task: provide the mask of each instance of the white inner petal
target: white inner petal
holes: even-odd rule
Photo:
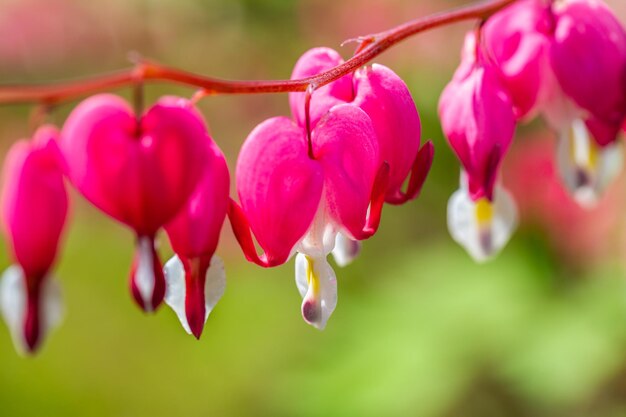
[[[138,242],[138,253],[139,255],[137,267],[135,274],[135,282],[143,301],[146,311],[153,311],[152,300],[155,284],[155,277],[153,253],[153,240],[147,237],[141,237]]]
[[[24,336],[24,330],[27,308],[26,282],[21,267],[17,265],[11,265],[2,275],[0,279],[0,312],[11,334],[16,350],[21,354],[29,354]],[[43,282],[40,295],[40,333],[39,337],[42,343],[49,332],[60,324],[64,312],[60,287],[52,276],[47,276]]]
[[[297,252],[306,253],[315,257],[319,257],[328,255],[334,249],[337,229],[333,223],[327,208],[325,196],[323,194],[320,204],[309,229],[300,241],[295,248]]]
[[[335,309],[337,302],[337,283],[335,274],[332,268],[328,263],[325,257],[318,257],[314,258],[298,252],[296,259],[296,283],[299,291],[303,299],[302,308],[303,317],[307,323],[315,327],[320,330],[324,329],[329,318]]]
[[[185,271],[182,263],[176,254],[164,265],[164,273],[166,284],[165,302],[176,314],[183,327],[188,334],[192,333],[187,320],[185,303],[186,291]],[[213,309],[224,293],[226,284],[226,280],[224,264],[221,258],[214,254],[211,260],[211,264],[206,273],[205,292],[205,322]]]
[[[360,253],[362,244],[358,241],[353,240],[344,234],[340,232],[336,236],[334,249],[332,250],[332,254],[338,266],[344,267],[350,264]]]
[[[515,204],[510,194],[501,187],[497,185],[494,190],[494,200],[490,203],[485,198],[475,202],[471,200],[466,189],[461,188],[452,195],[448,203],[448,228],[454,240],[466,249],[469,254],[477,261],[482,262],[494,257],[506,244],[517,226],[517,212]]]
[[[602,196],[607,187],[620,173],[623,163],[623,152],[621,142],[616,142],[603,147],[598,146],[590,134],[583,120],[574,118],[566,128],[561,129],[557,151],[557,162],[559,173],[566,188],[580,205],[586,207],[593,207]]]

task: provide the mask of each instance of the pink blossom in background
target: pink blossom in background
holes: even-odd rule
[[[550,242],[560,254],[574,264],[585,264],[593,261],[604,260],[612,256],[621,256],[619,240],[625,231],[616,226],[622,222],[625,195],[623,191],[625,185],[623,175],[597,205],[591,210],[581,207],[566,191],[560,181],[558,169],[553,157],[556,144],[553,138],[547,137],[536,138],[524,137],[512,150],[504,166],[504,180],[518,203],[521,225],[539,224],[546,231]]]
[[[460,188],[450,199],[448,205],[448,227],[454,239],[464,247],[476,260],[483,261],[493,256],[506,244],[516,224],[516,213],[514,204],[507,192],[499,184],[500,164],[512,142],[516,124],[512,100],[501,79],[497,70],[484,55],[476,41],[475,32],[469,32],[466,37],[461,62],[451,81],[442,92],[439,103],[439,113],[444,134],[462,166]]]
[[[0,282],[0,309],[18,350],[31,353],[38,349],[49,330],[59,323],[62,310],[58,286],[51,275],[68,212],[68,198],[65,188],[63,176],[65,165],[57,144],[58,130],[51,126],[43,126],[36,132],[32,141],[21,141],[14,144],[7,156],[3,172],[4,180],[1,204],[3,224],[15,264],[5,271]]]

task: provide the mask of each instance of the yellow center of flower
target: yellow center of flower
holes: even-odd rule
[[[595,141],[590,138],[589,133],[583,122],[577,119],[570,127],[568,140],[569,138],[570,157],[579,167],[593,170],[596,166],[598,160],[599,148]]]
[[[478,224],[482,225],[491,223],[493,216],[493,205],[489,200],[485,198],[480,198],[475,204],[475,218]]]
[[[319,280],[315,273],[314,268],[314,263],[313,259],[308,256],[305,256],[307,262],[306,273],[307,278],[307,282],[309,286],[309,289],[316,297],[319,293]]]

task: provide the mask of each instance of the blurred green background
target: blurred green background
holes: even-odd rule
[[[609,417],[626,416],[626,223],[626,183],[622,177],[597,209],[585,213],[570,201],[554,178],[552,161],[553,139],[541,122],[520,128],[515,146],[505,164],[505,183],[516,195],[523,219],[520,228],[497,261],[477,266],[450,238],[446,229],[446,200],[458,186],[458,165],[442,138],[436,112],[438,96],[457,63],[463,32],[472,26],[471,22],[421,35],[396,47],[376,60],[393,68],[408,83],[422,117],[424,138],[433,138],[437,149],[433,170],[420,199],[402,207],[386,207],[379,233],[365,244],[361,257],[351,266],[338,270],[339,304],[324,333],[309,327],[299,317],[300,298],[294,284],[293,263],[266,271],[246,263],[226,224],[218,253],[226,260],[227,293],[216,307],[199,342],[185,334],[173,312],[164,306],[155,316],[144,316],[131,301],[126,282],[133,249],[132,234],[74,195],[73,218],[57,273],[64,288],[67,317],[36,358],[21,358],[15,353],[6,327],[0,326],[0,416],[343,416],[454,417],[526,416]],[[136,51],[160,62],[198,72],[233,79],[287,78],[297,57],[310,47],[324,45],[338,48],[342,40],[386,29],[405,20],[455,6],[459,2],[416,0],[187,0],[79,1],[65,0],[1,0],[0,5],[0,83],[19,83],[68,78],[126,67],[128,51]],[[232,168],[247,133],[265,118],[289,112],[286,95],[208,97],[200,105]],[[14,140],[30,135],[30,106],[0,106],[0,143],[3,154]],[[149,101],[163,94],[192,95],[192,90],[166,85],[148,86]],[[72,104],[54,110],[49,120],[61,125]],[[621,19],[626,19],[626,6],[622,0],[611,1]],[[162,260],[172,253],[162,238]],[[10,261],[2,249],[0,263],[4,268]],[[348,58],[353,46],[338,49]]]

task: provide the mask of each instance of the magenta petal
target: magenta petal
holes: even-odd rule
[[[321,165],[309,158],[307,140],[303,130],[288,118],[278,117],[264,121],[252,131],[241,149],[237,164],[236,182],[242,209],[259,244],[266,253],[267,261],[271,264],[283,263],[289,258],[292,248],[305,233],[310,225],[319,205],[324,179]]]
[[[439,104],[439,112],[444,133],[468,175],[470,196],[475,200],[484,196],[491,199],[493,191],[493,181],[502,158],[512,142],[515,128],[515,119],[511,100],[502,83],[496,70],[487,63],[479,63],[463,78],[455,76],[442,93]]]
[[[225,219],[229,200],[230,177],[225,158],[215,143],[210,139],[205,142],[208,157],[206,161],[203,175],[195,190],[183,208],[165,228],[173,248],[181,259],[203,257],[210,259],[216,250],[220,235],[221,229]]]
[[[337,106],[330,110],[313,132],[313,145],[315,158],[322,164],[324,171],[325,198],[330,214],[337,223],[345,228],[357,240],[366,226],[368,209],[370,202],[374,180],[380,165],[377,139],[369,116],[361,109],[352,105],[346,104]]]
[[[578,105],[592,114],[594,118],[602,120],[605,125],[612,125],[616,133],[626,114],[626,32],[611,10],[600,1],[574,0],[564,3],[557,11],[557,23],[554,42],[550,52],[551,63],[557,78],[564,92],[574,100]]]
[[[62,148],[67,160],[70,179],[82,194],[104,212],[135,229],[139,235],[151,236],[180,210],[196,186],[202,172],[202,165],[206,158],[204,142],[209,139],[204,121],[186,99],[164,98],[147,111],[138,126],[136,117],[126,102],[115,95],[98,95],[85,100],[69,116],[62,133]]]
[[[335,105],[345,103],[353,100],[354,96],[352,82],[353,75],[349,74],[333,82],[320,88],[313,93],[310,105],[310,113],[311,129],[313,129],[328,110]],[[341,56],[333,49],[321,47],[311,49],[303,54],[296,63],[291,78],[296,79],[304,78],[313,76],[330,69],[344,62]],[[300,126],[305,127],[305,93],[289,93],[289,100],[293,117]]]
[[[381,161],[386,161],[390,167],[389,181],[386,192],[388,199],[393,199],[397,195],[410,172],[420,146],[421,126],[417,110],[407,86],[390,68],[375,64],[370,67],[363,68],[356,73],[354,82],[356,97],[353,104],[359,107],[368,114],[372,122],[378,141]]]
[[[68,199],[64,184],[59,150],[56,141],[59,132],[54,127],[44,126],[37,131],[32,142],[21,141],[13,145],[7,156],[3,173],[5,182],[2,197],[2,218],[15,258],[22,268],[27,280],[43,278],[53,264],[57,253],[58,243],[66,220],[68,208]]]
[[[482,30],[484,44],[488,54],[500,71],[504,82],[512,98],[517,116],[521,118],[533,112],[540,104],[542,90],[546,88],[551,79],[548,75],[549,70],[548,54],[550,43],[550,39],[547,35],[551,21],[548,7],[541,0],[523,0],[513,4],[488,19]]]

